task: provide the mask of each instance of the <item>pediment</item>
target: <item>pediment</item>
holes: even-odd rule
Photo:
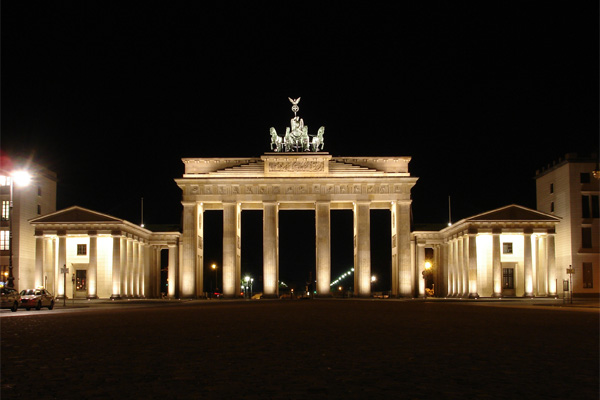
[[[38,223],[112,223],[118,223],[123,222],[123,220],[104,214],[77,206],[72,206],[72,207],[54,212],[31,220],[31,224]]]
[[[556,222],[560,221],[560,218],[555,216],[521,206],[513,204],[483,213],[477,215],[466,219],[467,222],[500,221],[505,222],[512,221],[516,222],[519,221],[539,221]]]

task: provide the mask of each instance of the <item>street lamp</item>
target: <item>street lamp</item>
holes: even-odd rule
[[[216,289],[215,287],[215,292],[218,292],[218,277],[217,268],[216,264],[212,264],[211,268],[215,271],[215,283]]]
[[[19,171],[13,171],[10,175],[10,187],[9,210],[9,216],[8,214],[9,222],[9,268],[8,281],[7,286],[14,289],[13,261],[13,204],[14,186],[20,187],[24,187],[28,185],[31,180],[31,175],[27,171],[21,170]]]
[[[244,280],[246,284],[245,285],[245,292],[247,291],[248,287],[250,288],[250,292],[249,297],[251,300],[252,296],[252,290],[253,278],[252,278],[249,276],[245,276]]]
[[[424,265],[423,277],[424,283],[424,288],[423,286],[424,294],[424,298],[427,298],[427,285],[426,287],[427,280],[427,276],[430,271],[431,267],[432,269],[432,264],[430,261],[426,261]]]

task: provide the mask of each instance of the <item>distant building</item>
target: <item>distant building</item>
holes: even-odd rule
[[[572,268],[573,291],[575,296],[597,296],[600,292],[600,202],[599,181],[593,172],[598,170],[598,156],[588,157],[581,157],[576,154],[567,154],[565,158],[536,172],[536,184],[537,210],[557,216],[562,220],[557,226],[556,237],[556,248],[557,278],[562,286],[563,280],[569,280],[568,268]]]
[[[8,159],[3,158],[2,169],[0,173],[0,191],[1,211],[0,234],[0,276],[2,282],[7,282],[9,277],[10,252],[9,241],[11,222],[9,218],[10,206],[11,172],[22,169],[27,170],[31,176],[31,182],[25,186],[13,185],[13,207],[12,211],[13,251],[12,262],[13,268],[14,288],[19,289],[34,287],[35,283],[33,276],[35,265],[35,245],[34,228],[29,224],[29,220],[44,214],[51,213],[56,210],[57,180],[55,173],[41,166],[29,161],[21,163],[13,159],[9,164]]]

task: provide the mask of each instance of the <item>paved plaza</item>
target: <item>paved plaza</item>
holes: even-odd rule
[[[346,300],[185,301],[76,302],[47,311],[1,311],[1,399],[370,399],[379,398],[402,399],[566,399],[599,399],[599,314],[597,306],[563,305],[559,302]]]

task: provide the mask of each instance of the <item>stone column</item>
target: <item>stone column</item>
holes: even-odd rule
[[[555,297],[557,296],[557,279],[555,257],[555,233],[554,229],[548,231],[546,248],[547,252],[547,259],[548,281],[548,295]]]
[[[371,293],[371,260],[370,237],[370,202],[356,202],[354,206],[354,237],[355,269],[354,273],[355,277],[355,282],[354,293],[361,297],[369,297]]]
[[[492,266],[493,288],[493,297],[502,297],[502,275],[501,260],[500,237],[501,231],[494,229],[492,233]]]
[[[142,298],[146,298],[148,294],[147,288],[146,287],[146,283],[148,279],[147,274],[148,274],[147,261],[147,246],[145,242],[139,242],[139,254],[138,258],[139,268],[139,273],[138,277],[139,287],[138,295]]]
[[[55,253],[55,241],[50,238],[45,238],[44,243],[45,248],[44,252],[44,256],[43,271],[45,283],[43,284],[47,285],[47,289],[53,294],[57,294],[57,279],[58,274]]]
[[[410,200],[399,200],[392,202],[392,286],[392,293],[394,296],[413,297],[415,291],[414,287],[416,276],[415,272],[411,264],[411,253],[410,249],[411,245],[410,234]],[[396,288],[397,292],[393,293]]]
[[[42,233],[35,231],[35,268],[34,281],[35,287],[44,286],[43,268],[44,266],[44,237]]]
[[[317,202],[315,211],[316,221],[316,270],[317,292],[317,296],[322,297],[327,297],[331,296],[330,290],[331,276],[330,222],[330,202]]]
[[[462,260],[463,282],[463,293],[464,297],[468,297],[470,293],[469,286],[469,261],[468,236],[469,235],[465,234],[461,237],[462,253]]]
[[[135,270],[134,263],[134,240],[132,237],[128,237],[127,242],[127,296],[131,298],[135,296],[134,287],[134,268]]]
[[[121,237],[121,232],[112,232],[113,244],[112,271],[112,290],[111,299],[121,299]]]
[[[177,260],[178,254],[177,250],[177,246],[173,244],[168,244],[168,268],[168,298],[177,298],[177,268],[178,270]]]
[[[532,230],[526,229],[523,236],[524,240],[524,297],[534,297],[533,288],[533,276],[532,253],[532,246],[531,242],[532,234]]]
[[[268,298],[278,298],[278,204],[274,202],[264,202],[263,205],[263,297]]]
[[[121,249],[120,253],[121,257],[121,261],[120,265],[121,267],[120,286],[121,284],[120,293],[121,297],[125,298],[128,294],[127,285],[128,275],[128,267],[127,263],[128,257],[128,240],[127,235],[125,232],[122,237],[121,244]]]
[[[463,297],[467,295],[465,290],[465,286],[466,282],[465,283],[464,255],[463,238],[461,236],[456,238],[455,242],[456,250],[456,263],[457,267],[458,287],[458,297]]]
[[[417,276],[419,281],[418,284],[418,297],[425,297],[425,285],[424,274],[425,270],[424,266],[425,260],[425,243],[417,243],[417,253],[416,251],[417,259]]]
[[[191,298],[196,296],[196,266],[197,236],[196,203],[184,203],[183,218],[183,256],[182,263],[179,267],[179,296],[185,298]]]
[[[241,280],[240,250],[241,244],[239,234],[240,223],[241,216],[239,204],[231,202],[223,204],[223,295],[228,298],[239,297]]]
[[[89,262],[87,272],[87,284],[88,288],[87,299],[98,299],[97,278],[97,241],[98,237],[96,232],[89,232],[89,241],[90,246],[89,251]]]
[[[195,274],[196,278],[196,297],[205,297],[204,288],[204,266],[203,249],[204,243],[203,238],[204,234],[203,228],[204,206],[201,202],[196,208],[196,264],[195,262],[196,268]]]
[[[67,267],[66,262],[66,257],[67,253],[66,248],[66,243],[67,239],[66,234],[62,233],[58,233],[58,263],[59,271],[64,268]],[[65,280],[64,273],[61,273],[59,277],[58,294],[58,298],[63,299],[66,295]],[[71,277],[67,275],[66,280],[68,281]],[[72,266],[68,269],[72,272]]]
[[[478,298],[477,277],[477,246],[476,242],[477,234],[477,229],[472,229],[474,230],[469,230],[468,239],[468,269],[469,291],[469,298]]]
[[[538,244],[538,250],[537,257],[538,261],[537,270],[537,274],[538,282],[537,287],[539,296],[547,296],[548,294],[547,251],[546,247],[547,245],[547,236],[543,236],[539,237]]]

